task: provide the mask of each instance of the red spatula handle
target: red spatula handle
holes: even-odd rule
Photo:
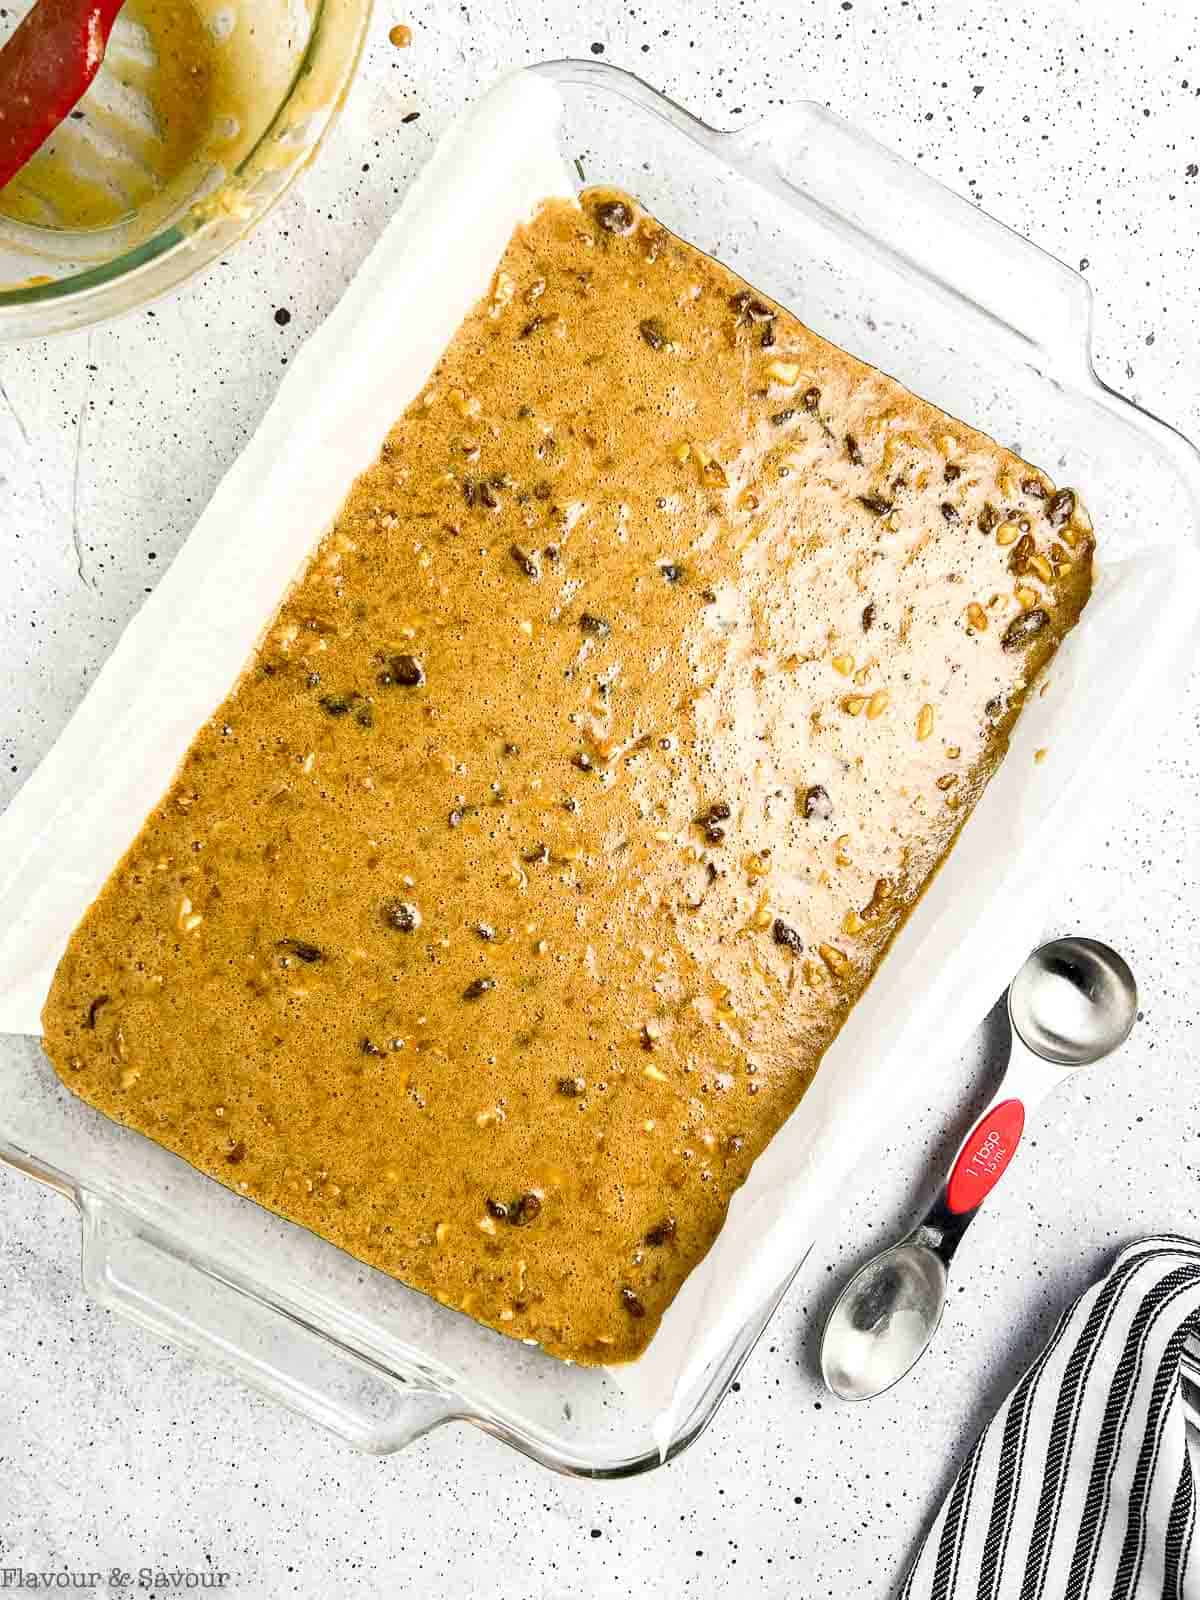
[[[123,0],[38,0],[0,52],[0,189],[16,174],[66,117],[89,87],[104,57],[109,34]]]

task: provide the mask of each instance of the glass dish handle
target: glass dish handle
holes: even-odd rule
[[[457,1414],[456,1397],[409,1381],[307,1325],[300,1315],[264,1299],[233,1275],[201,1261],[162,1232],[106,1201],[84,1192],[79,1199],[83,1220],[83,1277],[85,1289],[94,1299],[141,1327],[230,1374],[365,1451],[380,1455],[394,1452]]]
[[[1091,289],[1072,268],[819,105],[804,103],[783,109],[750,128],[715,138],[733,149],[736,163],[769,187],[783,185],[790,201],[857,230],[864,252],[900,261],[923,290],[971,308],[995,330],[1006,331],[1024,347],[1025,357],[1038,367],[1037,351],[1049,356],[1056,375],[1090,373]]]

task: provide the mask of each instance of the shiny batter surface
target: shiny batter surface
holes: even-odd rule
[[[1002,754],[1026,685],[1076,619],[1091,587],[1091,526],[1074,493],[813,334],[617,195],[593,190],[580,208],[552,201],[515,234],[492,286],[347,502],[236,688],[196,739],[174,784],[72,938],[44,1012],[46,1050],[71,1089],[236,1189],[487,1325],[584,1363],[633,1359],[721,1226],[731,1194],[791,1110]]]

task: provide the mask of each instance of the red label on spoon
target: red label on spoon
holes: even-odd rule
[[[1018,1146],[1024,1126],[1025,1110],[1021,1100],[1009,1099],[998,1104],[985,1113],[966,1141],[956,1161],[947,1186],[947,1207],[953,1214],[963,1214],[974,1210],[990,1192],[1005,1170]]]

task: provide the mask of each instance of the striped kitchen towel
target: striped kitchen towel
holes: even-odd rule
[[[901,1600],[1179,1600],[1200,1598],[1200,1559],[1189,1568],[1197,1509],[1181,1388],[1181,1358],[1185,1344],[1200,1332],[1200,1243],[1168,1235],[1144,1239],[1122,1251],[1107,1277],[1083,1294],[1063,1317],[1048,1344],[976,1442],[927,1536],[901,1593]]]

